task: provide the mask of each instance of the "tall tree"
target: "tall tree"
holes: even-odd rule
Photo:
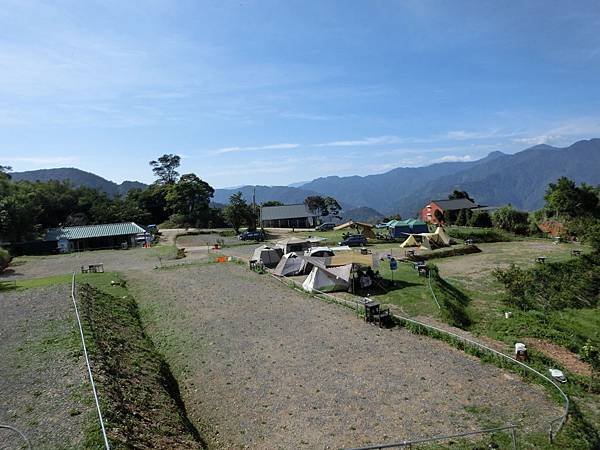
[[[314,213],[320,215],[324,217],[330,215],[337,218],[340,218],[341,207],[335,198],[331,197],[313,196],[308,196],[304,201],[304,203],[309,210]]]
[[[159,178],[157,183],[166,184],[173,184],[177,181],[179,174],[176,170],[180,165],[181,158],[177,155],[171,154],[165,154],[156,160],[154,160],[149,163],[153,168],[154,174]]]
[[[202,180],[194,174],[184,174],[177,182],[170,187],[166,196],[166,200],[172,211],[176,214],[181,214],[185,216],[188,223],[194,224],[195,226],[206,225],[209,218],[209,208],[210,200],[213,196],[214,190],[209,184]]]
[[[473,201],[471,197],[469,195],[467,191],[463,191],[455,190],[450,194],[448,195],[448,199],[452,200],[455,199],[467,199],[471,201]]]
[[[598,206],[599,202],[598,195],[595,189],[585,184],[578,187],[574,181],[566,177],[561,177],[554,183],[549,184],[544,197],[546,204],[546,210],[557,217],[562,217],[571,218],[594,215],[598,213]]]
[[[247,223],[248,219],[252,213],[251,207],[247,203],[242,196],[242,192],[238,191],[238,192],[230,196],[229,203],[223,210],[223,215],[225,219],[234,229],[236,233],[239,233],[240,227],[245,223]]]

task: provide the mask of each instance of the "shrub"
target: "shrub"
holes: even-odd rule
[[[467,225],[472,226],[470,227],[491,228],[492,226],[492,221],[490,215],[485,211],[476,211],[472,213],[472,214]]]
[[[0,247],[0,272],[4,271],[4,269],[6,269],[10,263],[12,259],[12,258],[8,251]]]
[[[544,264],[525,270],[518,267],[513,264],[507,269],[497,269],[492,273],[503,284],[507,291],[504,299],[505,303],[523,310],[533,309],[543,311],[573,308],[595,307],[598,303],[600,292],[600,255],[589,255],[566,262]]]
[[[503,242],[507,242],[512,240],[511,236],[501,230],[490,228],[474,228],[452,227],[448,227],[446,230],[449,236],[455,239],[461,240],[472,239],[476,243]]]
[[[494,227],[518,234],[527,235],[529,228],[529,213],[523,211],[519,211],[510,206],[505,206],[496,211],[493,215],[492,220]]]

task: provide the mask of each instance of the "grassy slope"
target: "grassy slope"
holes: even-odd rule
[[[110,440],[115,447],[144,448],[156,447],[163,448],[202,448],[205,444],[188,419],[179,395],[178,385],[166,363],[144,331],[139,316],[136,303],[124,286],[111,286],[111,280],[123,281],[116,274],[106,273],[102,274],[88,274],[78,276],[78,296],[91,358],[94,362],[96,376]],[[91,447],[98,442],[88,442]]]

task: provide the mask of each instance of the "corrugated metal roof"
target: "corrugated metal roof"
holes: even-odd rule
[[[268,220],[290,219],[295,218],[316,217],[317,214],[310,212],[304,204],[295,204],[291,205],[275,206],[261,207],[261,221]]]
[[[447,211],[450,210],[469,209],[479,206],[470,200],[465,198],[460,199],[432,200],[431,202],[436,204],[442,209]]]
[[[49,229],[44,239],[46,241],[55,241],[62,239],[72,240],[112,236],[131,235],[146,232],[143,228],[133,222],[125,223],[103,224],[94,225],[66,227]]]

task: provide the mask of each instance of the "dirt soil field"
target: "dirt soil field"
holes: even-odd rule
[[[0,292],[0,353],[2,361],[0,365],[0,423],[10,425],[19,429],[29,438],[34,449],[81,448],[86,420],[94,413],[91,401],[91,393],[86,374],[85,364],[81,355],[79,336],[70,299],[70,285],[62,285],[17,292]],[[0,449],[18,449],[23,441],[14,433],[0,428]]]
[[[529,430],[541,431],[547,429],[547,421],[560,415],[560,408],[550,400],[539,386],[524,383],[517,377],[462,353],[439,341],[411,334],[403,329],[383,330],[364,323],[350,311],[294,291],[266,275],[260,276],[237,264],[225,263],[128,274],[129,284],[140,303],[143,318],[154,341],[167,358],[178,380],[190,416],[216,448],[334,448],[384,442],[477,429],[489,425],[518,424]]]
[[[160,265],[169,265],[195,262],[206,258],[206,252],[188,254],[186,258],[179,260],[174,260],[171,256],[161,257],[162,263],[159,259],[160,251],[166,247],[157,247],[148,249],[140,248],[125,250],[110,250],[92,251],[59,255],[29,257],[29,256],[15,258],[7,270],[0,275],[0,281],[38,278],[75,272],[80,272],[81,266],[102,263],[106,272],[126,272],[134,270],[151,270]]]

